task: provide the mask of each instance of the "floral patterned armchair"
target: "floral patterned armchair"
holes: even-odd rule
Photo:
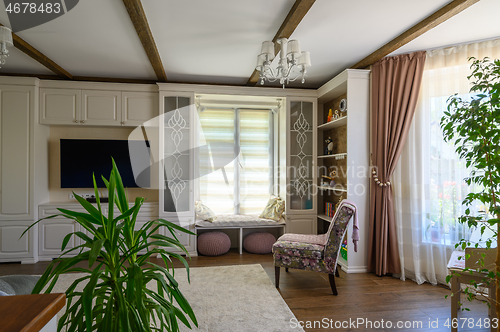
[[[343,200],[333,218],[327,233],[321,235],[285,234],[279,238],[272,248],[274,258],[275,272],[275,284],[278,289],[279,285],[280,268],[285,266],[287,273],[289,268],[306,270],[310,271],[328,273],[331,288],[334,295],[338,295],[335,284],[335,276],[339,276],[337,268],[337,260],[340,252],[341,244],[349,222],[356,213],[356,207],[353,203]],[[355,250],[357,246],[357,221],[355,218],[355,235],[353,235]]]

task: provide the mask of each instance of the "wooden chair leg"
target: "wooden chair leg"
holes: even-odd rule
[[[336,266],[335,275],[336,277],[340,277],[338,266],[339,265]]]
[[[275,284],[276,288],[279,288],[279,283],[280,271],[280,267],[276,266],[275,267]]]
[[[285,271],[288,272],[290,270],[287,268],[285,268]]]
[[[335,275],[333,274],[329,274],[329,280],[331,288],[332,289],[333,295],[338,295],[338,294],[335,283]]]

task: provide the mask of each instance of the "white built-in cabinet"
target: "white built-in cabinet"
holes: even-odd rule
[[[49,202],[48,167],[48,146],[51,126],[101,126],[105,127],[128,126],[139,126],[159,115],[158,147],[152,154],[158,151],[159,185],[159,202],[144,205],[138,220],[137,227],[152,219],[163,218],[192,231],[195,223],[194,201],[196,161],[196,131],[199,125],[195,108],[195,93],[222,96],[224,101],[231,100],[230,95],[245,99],[263,97],[287,100],[280,108],[279,120],[276,126],[279,141],[274,147],[279,150],[276,163],[279,167],[279,194],[286,199],[287,232],[315,234],[317,230],[317,199],[315,190],[317,151],[317,91],[311,90],[191,85],[160,83],[156,85],[38,80],[33,78],[0,77],[0,262],[50,260],[60,255],[62,241],[69,232],[83,231],[75,222],[61,217],[43,220],[23,237],[19,237],[27,227],[40,218],[57,213],[56,207],[70,207],[71,203],[55,204]],[[196,236],[183,233],[177,236],[191,255],[196,255]],[[75,247],[80,244],[78,239],[72,237],[67,248]],[[160,234],[170,235],[165,228],[160,228]],[[150,121],[150,128],[157,121]]]
[[[195,219],[194,206],[194,154],[195,132],[196,125],[195,120],[194,93],[188,92],[172,92],[160,90],[160,175],[159,216],[177,224],[193,232]],[[190,253],[196,254],[196,241],[195,236],[181,233],[178,238]],[[170,235],[166,229],[160,229],[166,235]]]
[[[48,199],[48,177],[47,144],[49,129],[37,123],[38,79],[19,78],[11,80],[12,84],[0,84],[0,262],[19,261],[26,263],[32,263],[38,261],[37,254],[38,226],[34,227],[21,238],[21,234],[38,218],[37,207],[40,202]],[[2,78],[0,82],[6,80]]]
[[[40,88],[40,123],[48,125],[80,125],[103,126],[138,126],[158,115],[158,93],[145,91],[92,90],[84,89]]]
[[[38,229],[39,233],[38,250],[39,260],[51,260],[58,257],[62,254],[61,247],[63,239],[67,234],[80,231],[89,235],[86,230],[73,220],[58,216],[57,217],[40,221]],[[82,213],[87,212],[78,204],[44,204],[39,206],[39,215],[41,219],[52,215],[61,214],[56,208],[62,208]],[[148,221],[158,218],[158,203],[144,203],[138,215],[135,229],[138,230]],[[68,250],[82,244],[81,238],[72,236],[65,249]],[[107,203],[102,204],[104,214],[108,214]],[[120,214],[119,210],[115,208],[115,217]],[[74,256],[79,252],[75,251],[67,256]],[[145,253],[146,249],[139,253]]]
[[[286,151],[280,151],[280,154],[286,153],[282,159],[286,164],[286,170],[285,187],[281,194],[285,196],[286,201],[285,210],[287,223],[286,232],[292,233],[309,234],[314,234],[317,232],[316,213],[316,194],[315,189],[316,167],[316,133],[314,129],[316,125],[314,113],[315,114],[317,110],[317,102],[316,98],[299,97],[287,97],[287,103],[286,110],[282,110],[280,117],[287,119],[282,124],[282,128],[286,133]]]

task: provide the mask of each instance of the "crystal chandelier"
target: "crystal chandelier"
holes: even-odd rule
[[[266,41],[262,43],[262,47],[261,54],[258,54],[256,70],[260,72],[260,84],[263,85],[265,81],[274,82],[278,80],[283,87],[290,82],[292,82],[301,76],[303,84],[305,82],[306,68],[311,66],[310,57],[310,52],[301,52],[300,45],[298,40],[289,40],[286,38],[281,38],[276,41],[281,46],[280,57],[276,71],[271,68],[271,64],[275,56],[275,44],[271,41]],[[296,67],[299,72],[292,73]]]
[[[12,32],[10,28],[4,26],[0,26],[0,65],[1,65],[5,64],[8,53],[7,46],[11,46],[13,45]]]

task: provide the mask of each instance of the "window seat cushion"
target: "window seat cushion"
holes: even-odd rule
[[[203,221],[196,221],[196,226],[199,227],[213,228],[228,227],[237,227],[260,226],[267,226],[284,225],[286,221],[282,218],[278,221],[273,221],[275,220],[261,218],[257,215],[239,215],[227,214],[225,215],[216,215],[217,219],[213,222]]]

